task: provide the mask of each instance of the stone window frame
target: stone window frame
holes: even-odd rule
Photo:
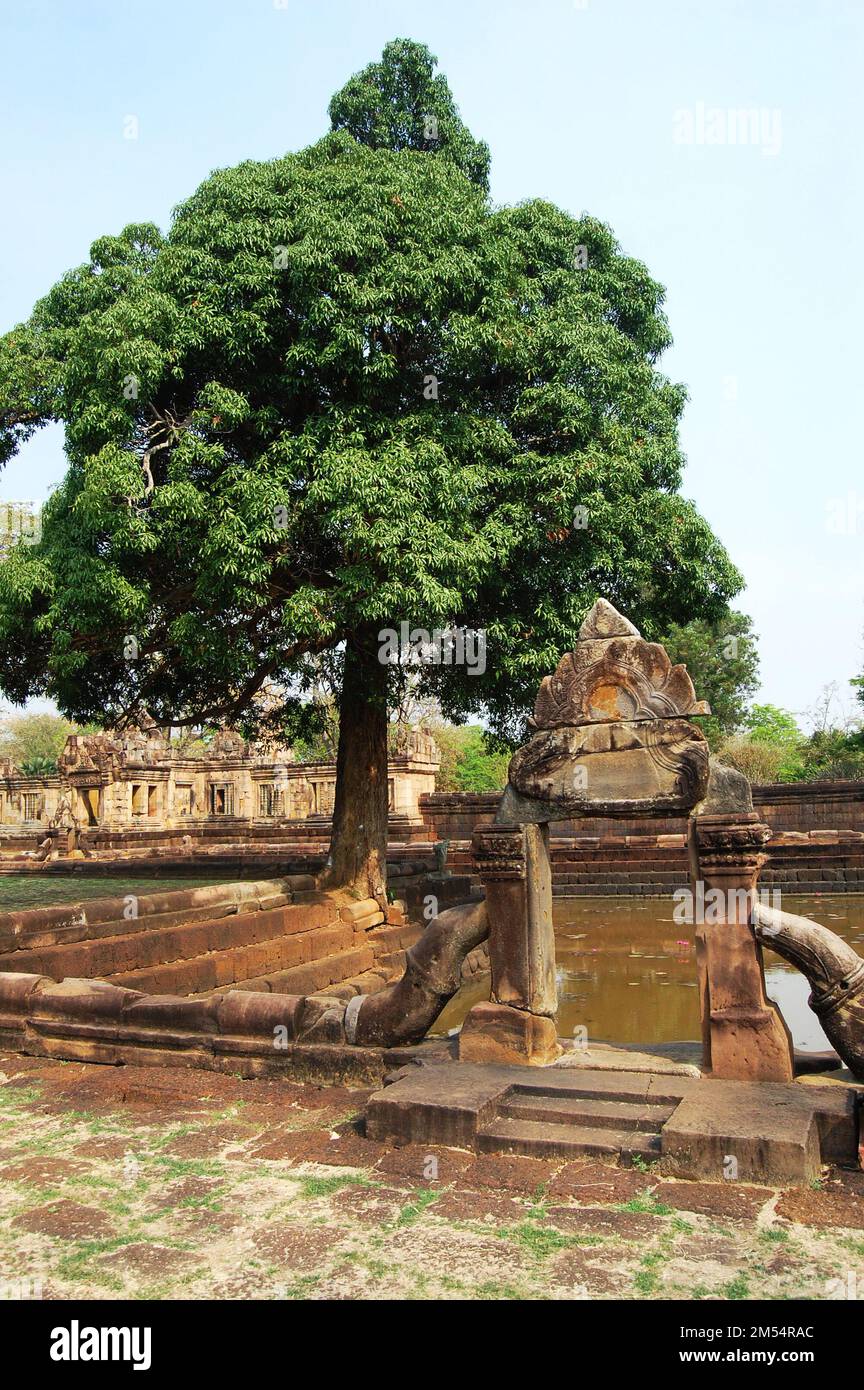
[[[234,793],[234,784],[230,782],[210,782],[209,787],[209,812],[211,816],[230,817],[235,814],[234,807],[235,802]],[[217,795],[220,791],[223,795],[223,809],[217,811],[216,806]]]

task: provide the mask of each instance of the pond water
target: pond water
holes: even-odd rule
[[[588,1040],[618,1043],[682,1041],[700,1038],[700,1026],[693,926],[673,922],[671,901],[665,899],[557,898],[554,909],[559,992],[558,1031],[563,1036],[571,1036],[582,1027]],[[798,1048],[818,1051],[830,1046],[817,1019],[807,1005],[810,988],[804,976],[766,948],[764,955],[768,996],[780,1006]],[[814,919],[842,937],[864,956],[864,895],[784,896],[782,909]],[[434,1030],[437,1035],[459,1025],[472,1004],[488,997],[488,981],[465,987],[440,1017]]]

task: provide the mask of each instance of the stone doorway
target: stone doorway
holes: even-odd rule
[[[99,788],[79,788],[78,794],[81,817],[87,826],[92,827],[98,826],[100,819],[100,806],[101,796]]]

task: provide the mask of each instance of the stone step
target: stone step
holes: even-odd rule
[[[225,987],[244,987],[244,982],[250,979],[268,978],[340,953],[348,954],[355,941],[350,924],[331,921],[303,932],[269,937],[246,944],[231,945],[183,958],[153,963],[136,969],[99,975],[108,982],[148,993],[198,994]],[[372,965],[373,953],[368,949],[368,963]]]
[[[498,1109],[499,1116],[551,1125],[588,1127],[595,1129],[633,1130],[648,1133],[657,1133],[676,1108],[675,1104],[654,1105],[646,1102],[638,1103],[577,1095],[532,1095],[516,1094],[503,1100]]]
[[[404,971],[406,963],[406,950],[398,950],[376,956],[376,963],[381,969],[386,971],[389,978],[400,978]]]
[[[45,975],[55,978],[111,978],[116,983],[127,984],[126,976],[142,970],[148,972],[178,962],[195,960],[203,956],[271,946],[274,940],[303,936],[316,929],[336,925],[337,905],[323,894],[303,893],[300,900],[266,910],[238,912],[191,923],[141,930],[136,921],[134,930],[72,943],[14,952],[4,959],[4,968]],[[350,944],[352,927],[342,922],[346,935],[345,945]],[[140,987],[130,978],[129,987]],[[299,955],[292,965],[304,958]]]
[[[377,993],[388,986],[391,982],[382,974],[374,970],[369,970],[357,975],[352,975],[334,984],[328,985],[318,991],[318,997],[330,997],[344,1001],[358,995],[365,995]]]
[[[422,928],[410,923],[383,926],[374,928],[369,934],[368,939],[381,953],[409,948],[422,936]]]
[[[574,1124],[570,1127],[501,1116],[488,1123],[477,1134],[477,1151],[483,1153],[504,1153],[553,1158],[570,1158],[581,1154],[619,1156],[624,1164],[635,1155],[649,1161],[660,1158],[661,1142],[659,1134]]]
[[[375,965],[373,949],[367,945],[347,950],[285,970],[239,981],[226,987],[227,992],[235,989],[247,991],[307,995],[319,992],[331,985],[366,974]]]
[[[553,897],[558,898],[581,897],[613,897],[644,896],[671,901],[671,894],[667,885],[637,882],[608,884],[556,884],[553,878]]]

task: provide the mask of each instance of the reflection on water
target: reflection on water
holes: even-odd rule
[[[564,1037],[584,1028],[588,1040],[618,1042],[655,1042],[699,1039],[700,1029],[694,942],[695,927],[673,922],[671,899],[576,898],[555,900],[555,916],[559,995],[558,1032]],[[804,976],[767,949],[764,954],[768,994],[781,1008],[797,1047],[819,1051],[830,1046],[807,1002],[809,986]],[[864,954],[864,895],[783,896],[782,909],[815,919],[848,941],[860,954]],[[436,1023],[436,1034],[459,1025],[472,1004],[488,996],[488,978],[484,985],[465,987]]]

